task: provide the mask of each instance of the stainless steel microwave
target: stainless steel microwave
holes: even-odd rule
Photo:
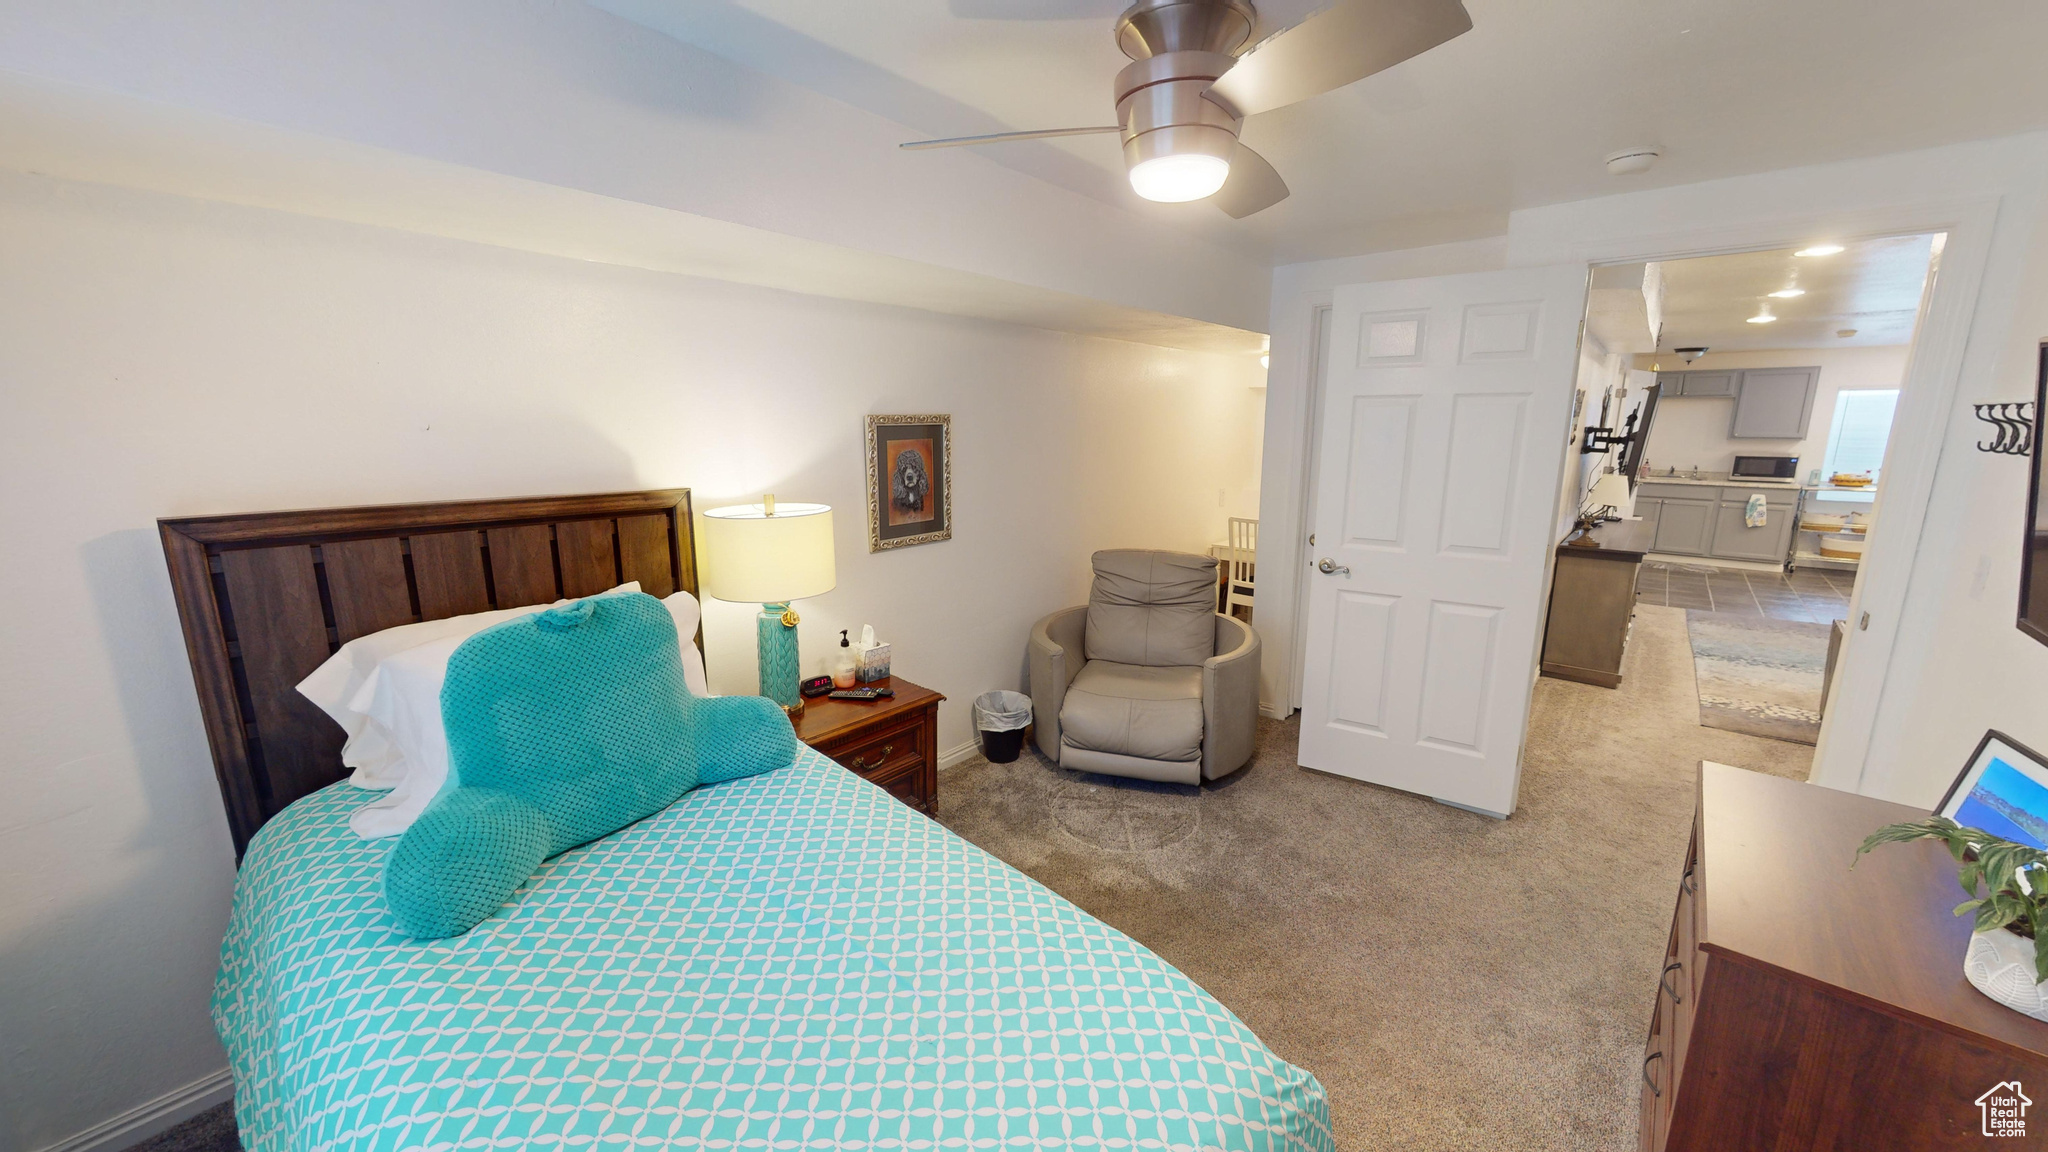
[[[1796,479],[1799,458],[1795,456],[1747,456],[1739,455],[1734,458],[1734,464],[1730,474],[1732,478]]]

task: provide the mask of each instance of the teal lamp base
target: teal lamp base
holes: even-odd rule
[[[786,602],[765,604],[757,617],[757,639],[760,693],[773,700],[795,718],[803,714],[803,699],[800,692],[800,666],[797,627],[798,618]]]

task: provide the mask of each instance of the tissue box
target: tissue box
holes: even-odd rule
[[[865,683],[886,679],[891,675],[891,645],[887,643],[878,643],[861,651],[858,661],[856,677],[858,682]]]

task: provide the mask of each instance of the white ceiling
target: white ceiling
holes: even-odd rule
[[[1897,345],[1909,343],[1930,264],[1932,236],[1913,236],[1853,242],[1835,255],[1802,257],[1789,250],[1723,255],[1660,263],[1663,287],[1660,352],[1700,345],[1717,352]],[[1804,289],[1804,295],[1787,299],[1772,299],[1768,293],[1789,288]],[[1748,323],[1764,309],[1779,318],[1771,323]],[[1840,337],[1838,331],[1855,329],[1855,336]]]
[[[1058,288],[630,200],[99,90],[44,81],[0,68],[0,188],[47,178],[135,189],[368,225],[618,266],[654,270],[1180,349],[1258,357],[1269,343],[1260,333]]]
[[[1294,190],[1292,199],[1247,221],[1232,222],[1208,205],[1145,205],[1122,187],[1117,143],[1108,136],[987,148],[989,159],[1177,223],[1279,263],[1500,234],[1510,210],[1612,193],[2048,128],[2048,72],[2036,59],[2048,35],[2048,7],[2029,0],[1801,0],[1467,0],[1475,31],[1356,85],[1249,121],[1243,139],[1277,165]],[[592,0],[593,4],[932,134],[1110,123],[1109,83],[1123,62],[1109,31],[1122,0]],[[1609,151],[1647,143],[1664,147],[1665,159],[1648,175],[1613,178],[1602,165]],[[1316,0],[1270,0],[1266,7],[1311,10]]]

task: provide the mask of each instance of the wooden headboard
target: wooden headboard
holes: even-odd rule
[[[204,719],[238,859],[260,825],[292,802],[347,775],[338,755],[344,735],[332,720],[295,691],[295,685],[351,638],[408,623],[592,594],[633,579],[654,596],[698,590],[688,489],[609,494],[380,506],[161,520],[159,525]]]

